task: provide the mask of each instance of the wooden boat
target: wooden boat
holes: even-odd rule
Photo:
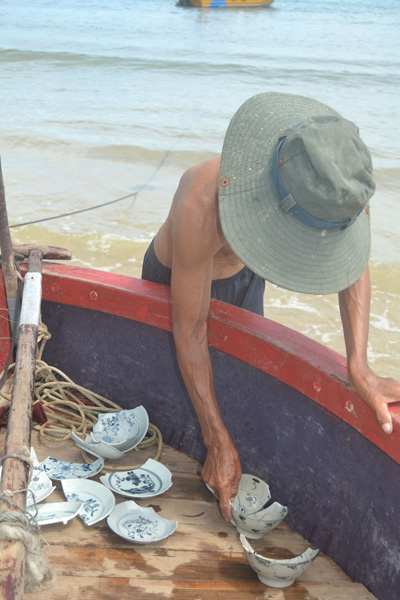
[[[262,540],[268,554],[281,558],[283,552],[301,553],[309,542],[323,553],[296,584],[284,591],[265,587],[257,579],[243,555],[235,528],[220,518],[216,502],[201,481],[199,473],[205,450],[197,421],[179,373],[172,339],[170,289],[165,286],[90,269],[48,263],[43,265],[42,319],[53,337],[46,344],[44,359],[67,374],[72,380],[125,407],[144,405],[152,422],[161,429],[166,448],[162,459],[173,471],[175,484],[166,494],[150,504],[181,523],[174,535],[161,543],[140,548],[120,540],[104,523],[91,531],[76,519],[67,526],[55,526],[42,532],[49,545],[45,550],[58,572],[58,587],[40,593],[42,599],[84,596],[88,598],[173,598],[177,600],[267,598],[271,600],[327,599],[356,600],[397,600],[400,583],[400,519],[397,508],[400,491],[400,409],[393,406],[394,432],[390,437],[382,434],[371,412],[347,386],[345,358],[313,341],[274,322],[213,299],[208,322],[209,343],[221,413],[240,453],[243,471],[267,480],[274,499],[289,507],[287,521]],[[32,437],[40,459],[57,453],[77,459],[76,447],[39,440],[36,434]],[[6,319],[0,320],[0,361],[2,369],[8,348]],[[0,306],[5,307],[4,288],[0,283]]]
[[[208,8],[219,8],[223,7],[228,8],[256,8],[265,7],[271,5],[275,0],[177,0],[177,6],[188,6]]]

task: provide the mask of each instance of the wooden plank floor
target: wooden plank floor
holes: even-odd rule
[[[138,501],[143,506],[151,506],[164,517],[178,521],[178,528],[172,536],[158,543],[143,545],[136,545],[125,541],[108,528],[106,519],[88,528],[78,517],[64,525],[51,525],[40,528],[45,541],[44,552],[56,570],[56,582],[52,587],[37,594],[25,594],[26,600],[64,600],[68,598],[83,598],[87,600],[171,600],[374,600],[373,596],[361,585],[352,582],[334,562],[321,554],[298,581],[284,591],[264,586],[247,563],[236,529],[221,518],[216,502],[200,479],[200,464],[177,451],[165,446],[160,461],[173,472],[173,485],[165,494],[151,499]],[[251,542],[255,549],[273,557],[282,558],[299,554],[308,547],[308,542],[282,524],[261,540]],[[82,461],[81,453],[72,442],[53,443],[39,438],[37,432],[33,432],[33,441],[39,460],[49,455],[65,460]],[[129,452],[123,460],[130,465],[139,465],[156,452],[154,446],[146,450]],[[45,502],[64,501],[60,483],[56,482],[57,489]],[[127,499],[116,495],[117,503]],[[0,433],[0,443],[4,438],[4,429]]]

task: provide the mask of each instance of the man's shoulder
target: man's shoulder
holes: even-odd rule
[[[189,204],[193,202],[198,203],[214,203],[218,193],[219,169],[220,161],[218,157],[203,162],[189,168],[182,177],[180,185],[180,191],[183,192],[183,197]]]
[[[194,183],[208,185],[210,184],[215,185],[216,181],[218,185],[219,172],[220,168],[220,157],[215,157],[202,162],[192,166],[187,169],[183,175],[182,179]]]

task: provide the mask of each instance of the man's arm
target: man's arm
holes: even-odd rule
[[[205,444],[207,448],[207,456],[202,472],[203,480],[212,487],[220,501],[220,510],[225,520],[230,520],[231,515],[229,500],[235,496],[241,475],[240,461],[230,436],[221,418],[215,394],[212,369],[207,342],[207,320],[210,302],[213,261],[213,256],[222,245],[223,239],[220,234],[213,203],[210,199],[211,190],[204,189],[200,173],[183,192],[184,196],[174,217],[173,234],[173,260],[171,286],[173,313],[173,331],[179,367],[199,420]]]
[[[370,370],[367,360],[367,350],[370,314],[370,301],[371,291],[369,271],[368,266],[358,281],[347,289],[338,294],[346,348],[349,382],[352,387],[373,411],[378,422],[385,433],[391,433],[393,428],[391,416],[388,407],[389,403],[400,402],[400,382],[393,379],[380,377]]]

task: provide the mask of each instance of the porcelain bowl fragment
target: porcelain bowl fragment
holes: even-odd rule
[[[84,522],[86,526],[91,526],[106,518],[114,508],[115,504],[115,498],[113,493],[106,487],[98,482],[86,479],[66,479],[61,482],[64,495],[69,502],[82,502],[83,506],[78,515]]]
[[[84,440],[77,435],[72,431],[71,438],[75,443],[78,447],[91,454],[98,457],[102,457],[106,459],[113,460],[118,460],[124,457],[124,453],[119,450],[115,447],[103,441],[95,442],[90,435],[87,435]]]
[[[243,474],[240,481],[237,494],[231,504],[231,513],[232,517],[231,521],[240,533],[251,539],[259,539],[279,525],[288,513],[288,509],[277,502],[264,506],[269,502],[271,498],[270,490],[268,484],[257,477],[249,474]]]
[[[127,497],[136,498],[144,498],[156,496],[161,494],[168,490],[172,485],[172,475],[169,469],[161,463],[153,459],[148,459],[142,466],[134,470],[109,473],[100,477],[100,481],[112,491]]]
[[[112,413],[107,413],[99,415],[97,423],[94,426],[91,435],[93,442],[98,442],[102,441],[113,446],[121,452],[126,452],[137,446],[142,440],[148,431],[149,421],[148,414],[146,410],[143,406],[139,406],[134,409],[120,411]]]
[[[233,510],[242,515],[247,515],[252,514],[263,509],[264,507],[271,498],[269,486],[259,478],[249,474],[243,474],[240,480],[237,494],[231,504]]]
[[[118,535],[131,542],[141,544],[157,542],[169,536],[176,530],[178,523],[175,521],[165,519],[156,513],[153,508],[145,508],[141,507],[132,500],[129,500],[116,505],[107,519],[108,526]]]
[[[250,565],[256,573],[260,581],[265,585],[276,588],[286,588],[293,584],[295,580],[303,574],[319,554],[320,550],[309,548],[300,555],[289,559],[281,559],[279,560],[266,557],[254,551],[245,536],[241,533],[240,540],[242,545],[247,559]]]

